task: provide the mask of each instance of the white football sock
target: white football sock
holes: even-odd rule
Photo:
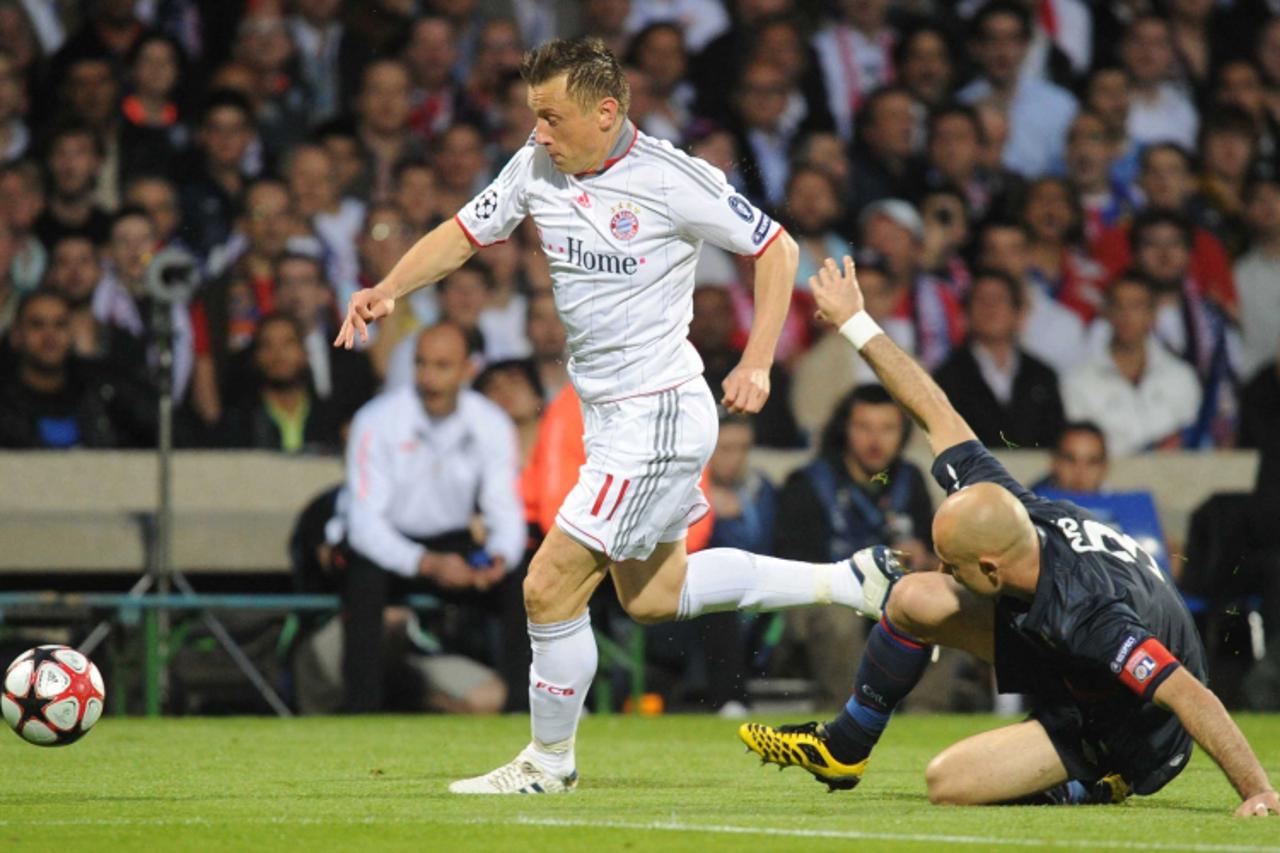
[[[596,673],[598,654],[588,612],[579,617],[562,622],[543,624],[527,623],[532,650],[529,693],[534,753],[543,771],[564,777],[576,769],[573,741],[586,693]]]
[[[716,548],[695,553],[689,556],[685,582],[681,591],[677,619],[688,619],[706,613],[730,610],[772,610],[816,604],[834,603],[857,609],[863,606],[862,589],[847,562],[818,564],[780,559],[727,548]]]

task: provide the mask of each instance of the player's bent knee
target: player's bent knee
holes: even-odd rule
[[[907,574],[894,585],[885,608],[886,617],[900,630],[927,643],[932,639],[929,635],[936,623],[937,600],[934,580],[943,576],[932,573]]]
[[[528,618],[535,623],[545,621],[543,617],[554,607],[556,596],[556,573],[546,560],[540,560],[536,555],[531,562],[522,584],[523,599]]]
[[[925,774],[928,800],[935,805],[963,805],[972,804],[972,800],[966,793],[966,781],[960,777],[964,774],[958,773],[954,761],[950,759],[947,752],[943,752],[932,759],[926,769]],[[966,780],[971,784],[973,779]]]
[[[673,620],[676,616],[676,601],[666,602],[655,596],[642,595],[636,598],[623,602],[624,609],[632,619],[641,624],[658,624]]]

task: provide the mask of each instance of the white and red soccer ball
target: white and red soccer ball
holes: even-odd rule
[[[38,746],[60,746],[74,743],[90,730],[101,716],[104,700],[104,684],[98,669],[86,656],[72,648],[60,645],[43,645],[20,654],[6,669],[0,705],[5,721],[25,740]]]

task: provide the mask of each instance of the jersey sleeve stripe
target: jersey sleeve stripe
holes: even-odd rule
[[[677,157],[673,152],[667,151],[645,140],[644,147],[645,152],[680,172],[715,198],[719,198],[722,193],[722,187],[712,182],[707,176],[699,174],[691,165]]]
[[[494,244],[483,244],[477,239],[467,227],[459,214],[455,214],[454,219],[457,223],[470,243],[477,249],[481,249]]]
[[[756,253],[752,257],[757,259],[761,257],[766,250],[771,246],[784,231],[785,229],[779,226],[771,237],[769,237]]]

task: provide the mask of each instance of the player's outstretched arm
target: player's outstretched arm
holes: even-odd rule
[[[934,453],[939,454],[951,446],[977,438],[970,427],[951,405],[944,392],[922,368],[887,336],[864,310],[863,296],[857,282],[853,259],[846,255],[843,259],[843,272],[830,257],[809,282],[819,309],[819,318],[833,324],[858,350],[874,371],[890,394],[926,432]]]
[[[476,250],[455,217],[450,218],[419,239],[396,264],[387,276],[375,286],[358,291],[349,300],[344,321],[334,344],[349,349],[353,347],[357,332],[362,342],[368,341],[367,324],[390,315],[394,308],[396,300],[427,284],[438,281],[460,267]]]
[[[1156,689],[1153,698],[1156,704],[1175,714],[1191,736],[1218,764],[1244,801],[1234,814],[1245,817],[1280,814],[1280,800],[1244,736],[1214,693],[1183,668],[1178,668]]]
[[[747,343],[739,363],[723,382],[724,396],[722,402],[729,410],[738,413],[759,413],[770,393],[769,373],[773,364],[775,349],[788,313],[798,264],[798,246],[788,233],[782,230],[756,261],[754,298],[755,312]]]

